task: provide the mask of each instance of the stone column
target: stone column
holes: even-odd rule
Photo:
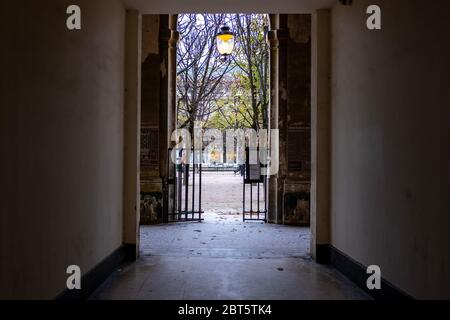
[[[279,224],[283,224],[284,192],[287,170],[287,145],[286,147],[287,139],[288,100],[287,81],[287,43],[289,38],[288,21],[288,16],[285,14],[279,14],[279,27],[277,31],[278,47],[278,118],[279,140],[279,170],[277,180],[277,218],[276,222]]]
[[[168,116],[168,48],[171,33],[169,27],[169,15],[160,15],[159,34],[159,47],[160,69],[160,120],[159,118],[160,128],[159,132],[160,134],[160,151],[159,149],[160,163],[159,170],[162,183],[163,209],[163,222],[167,222],[169,201],[168,192],[168,167],[169,161],[168,157],[169,139],[170,139],[168,125],[169,121]]]
[[[312,16],[312,73],[311,114],[311,124],[312,128],[311,137],[311,231],[311,253],[318,263],[326,263],[329,259],[330,229],[330,134],[331,99],[330,101],[331,89],[331,17],[330,10],[319,10]]]
[[[168,54],[168,119],[169,141],[169,145],[171,145],[171,134],[176,128],[177,115],[176,102],[176,77],[177,69],[176,64],[177,50],[177,46],[179,39],[179,33],[177,30],[177,23],[178,15],[169,15],[169,24],[170,34]]]
[[[283,121],[284,130],[281,132],[287,136],[282,137],[282,147],[284,154],[282,165],[283,187],[283,224],[309,226],[310,222],[310,165],[311,161],[310,148],[311,117],[310,113],[311,107],[310,97],[311,89],[311,14],[289,14],[288,19],[289,38],[287,42],[287,60],[284,66],[288,65],[287,72],[287,111],[284,116],[280,116],[280,122]],[[282,87],[285,80],[279,79]],[[282,107],[280,102],[280,115],[282,112]],[[284,103],[282,96],[280,100]]]
[[[167,145],[170,149],[174,144],[171,140],[171,134],[176,128],[177,119],[176,96],[176,84],[177,66],[176,62],[177,52],[177,46],[179,39],[179,33],[177,30],[177,23],[178,15],[169,15],[169,25],[170,37],[168,43],[168,60],[167,64],[168,78],[167,84],[168,84],[167,90],[168,94],[167,107]],[[168,198],[167,207],[168,212],[172,212],[174,209],[174,203],[169,200],[174,198],[173,197],[173,191],[168,188],[166,194]],[[168,158],[169,166],[169,175],[173,177],[174,176],[173,167],[170,158]]]
[[[278,77],[278,44],[277,33],[279,14],[270,14],[270,29],[268,33],[268,39],[270,47],[270,117],[269,130],[278,129]],[[277,223],[277,217],[278,203],[277,198],[278,194],[277,179],[277,175],[272,175],[269,177],[268,218],[268,223]],[[271,153],[279,151],[271,150]]]

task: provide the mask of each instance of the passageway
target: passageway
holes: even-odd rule
[[[52,0],[26,1],[1,1],[0,17],[2,41],[0,93],[0,135],[2,139],[2,202],[0,217],[0,299],[291,299],[366,299],[365,291],[374,299],[450,299],[450,208],[448,198],[450,191],[450,135],[448,99],[450,52],[448,20],[450,1],[434,0],[430,5],[418,0],[372,0],[193,1],[109,0],[79,1],[81,29],[68,28],[67,21],[77,18],[67,12],[69,2]],[[223,130],[242,128],[270,129],[268,143],[272,170],[267,183],[267,223],[241,221],[241,177],[229,173],[224,177],[236,187],[231,188],[205,171],[205,188],[203,222],[182,223],[172,217],[190,212],[175,205],[175,187],[185,177],[175,180],[177,168],[168,153],[174,146],[172,133],[187,121],[187,133],[199,128]],[[218,39],[229,38],[222,27],[203,28],[203,39],[217,59],[215,75],[206,88],[197,70],[212,70],[201,55],[196,58],[198,68],[184,68],[185,84],[202,87],[182,93],[185,105],[179,104],[180,69],[177,71],[180,53],[190,57],[194,47],[183,43],[187,29],[206,25],[202,19],[195,25],[182,19],[182,12],[209,14],[227,12],[268,15],[258,30],[258,41],[263,51],[248,50],[239,20],[223,20],[237,36],[231,59],[219,55]],[[215,105],[191,103],[192,95],[211,91],[219,88],[209,101]],[[370,29],[370,7],[379,6],[380,29]],[[222,67],[236,60],[245,71],[237,78]],[[240,162],[239,152],[233,161],[234,148],[224,147],[231,157],[214,159],[215,164]],[[242,52],[260,62],[262,51],[266,52],[263,69],[253,68]],[[244,74],[262,69],[260,79],[251,85]],[[382,284],[379,290],[368,284],[369,278]],[[204,109],[188,118],[192,106]],[[164,224],[139,228],[141,222]],[[262,92],[259,98],[241,88]],[[381,272],[368,275],[372,266]],[[253,90],[258,83],[266,90]],[[180,108],[185,114],[177,120]]]

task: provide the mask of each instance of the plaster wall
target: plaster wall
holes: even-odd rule
[[[0,298],[53,298],[66,288],[66,267],[73,264],[80,265],[83,275],[122,245],[123,172],[124,160],[124,62],[125,8],[121,0],[77,0],[82,9],[82,31],[69,31],[66,27],[66,9],[72,1],[24,0],[24,1],[0,1],[0,36],[2,43],[0,54],[0,140],[1,147],[0,168],[0,279]]]
[[[427,3],[417,0],[376,1],[354,0],[352,6],[336,5],[332,11],[331,159],[331,244],[363,265],[379,265],[386,280],[416,298],[450,298],[450,206],[447,198],[450,193],[450,155],[448,143],[450,136],[448,97],[450,57],[448,18],[450,3],[444,0],[438,0]],[[382,8],[382,31],[369,31],[366,27],[366,8],[374,3]]]

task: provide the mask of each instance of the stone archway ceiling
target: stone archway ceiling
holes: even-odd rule
[[[138,10],[143,14],[200,13],[223,13],[228,12],[251,13],[312,13],[316,10],[320,9],[329,8],[339,1],[335,0],[245,0],[228,0],[224,1],[210,0],[167,0],[163,1],[159,0],[123,0],[128,9],[134,9]]]

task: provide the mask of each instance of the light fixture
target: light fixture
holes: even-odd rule
[[[235,34],[231,32],[229,27],[227,26],[223,26],[220,28],[220,32],[216,35],[217,41],[217,47],[220,54],[225,57],[230,56],[234,48],[235,40]]]

